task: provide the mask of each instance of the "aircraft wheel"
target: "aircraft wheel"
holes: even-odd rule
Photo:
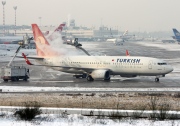
[[[87,81],[93,81],[94,80],[89,74],[87,77]]]
[[[155,78],[155,82],[159,82],[159,78]]]
[[[106,79],[103,79],[106,81],[110,81],[111,78],[110,77]]]

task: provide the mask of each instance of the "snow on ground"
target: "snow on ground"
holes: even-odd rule
[[[36,92],[43,91],[41,92],[46,91],[103,91],[101,92],[106,91],[139,91],[137,92],[142,91],[180,91],[180,89],[178,88],[87,88],[71,87],[33,87],[23,86],[25,87],[21,86],[0,86],[0,89],[2,89],[2,92]],[[70,81],[60,81],[63,82],[72,82]],[[49,81],[47,82],[51,82],[53,81]],[[56,80],[55,82],[57,82]]]
[[[9,50],[3,49],[1,47],[4,45],[0,45],[0,58],[0,62],[5,62],[10,61],[16,50],[16,46],[14,44],[14,48],[8,51]],[[27,55],[36,55],[36,50],[34,49],[21,49],[19,52],[18,56],[21,56],[22,53],[25,53]],[[15,58],[14,60],[16,61],[23,60],[25,59],[21,58]]]
[[[160,48],[171,51],[180,51],[180,45],[176,43],[170,43],[156,42],[147,42],[141,41],[143,42],[135,42],[138,44],[145,46],[157,47]]]
[[[4,112],[5,116],[1,116],[0,119],[0,125],[3,126],[120,126],[162,126],[179,126],[180,124],[180,120],[172,120],[160,121],[156,121],[145,119],[139,119],[123,118],[119,120],[117,119],[111,119],[103,118],[97,119],[97,117],[95,116],[83,116],[75,114],[73,115],[67,115],[63,116],[60,114],[47,114],[49,115],[41,114],[40,116],[36,116],[36,118],[32,121],[22,121],[13,116],[13,113],[10,113]]]

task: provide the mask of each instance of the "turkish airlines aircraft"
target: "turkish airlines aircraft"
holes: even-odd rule
[[[64,72],[83,75],[80,77],[86,77],[88,81],[92,81],[96,79],[110,80],[110,77],[115,75],[119,75],[122,77],[126,77],[147,76],[155,76],[155,81],[159,81],[159,78],[164,76],[169,73],[173,71],[173,68],[164,61],[160,59],[148,57],[132,56],[67,56],[58,53],[51,48],[48,42],[36,24],[32,24],[33,33],[34,35],[34,39],[36,44],[36,48],[38,57],[29,57],[29,59],[35,59],[42,65],[36,65],[39,66],[43,66],[50,67],[53,69]],[[31,65],[35,65],[30,62],[24,54],[23,53],[23,57],[25,58],[27,64]],[[80,76],[76,76],[77,78]]]

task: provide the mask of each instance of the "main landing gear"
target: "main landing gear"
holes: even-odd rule
[[[87,74],[82,74],[78,75],[73,75],[73,77],[78,78],[86,78]]]
[[[93,81],[94,80],[91,75],[88,75],[87,77],[87,81]]]

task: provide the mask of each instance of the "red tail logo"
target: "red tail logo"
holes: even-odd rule
[[[48,42],[41,31],[37,25],[38,24],[32,24],[32,28],[34,37],[34,39],[36,46],[37,55],[43,57],[50,57],[59,55],[56,51],[51,48]]]

